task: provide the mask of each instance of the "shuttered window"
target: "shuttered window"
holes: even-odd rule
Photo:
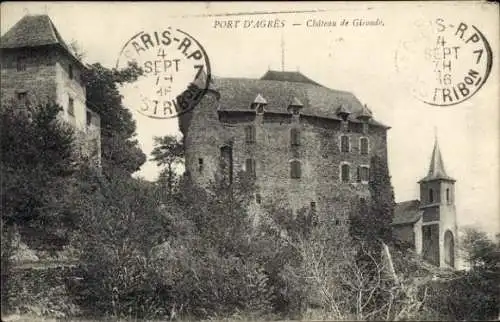
[[[344,184],[345,183],[349,182],[350,178],[350,169],[349,165],[345,164],[344,163],[341,167],[341,180]]]
[[[295,160],[290,162],[290,177],[296,179],[301,177],[301,165],[300,161]]]
[[[368,138],[361,138],[360,141],[360,153],[364,155],[368,154],[369,148],[369,143]]]
[[[345,135],[341,136],[341,152],[349,152],[349,137]]]
[[[369,180],[369,168],[366,166],[359,166],[357,170],[357,181],[360,182],[368,182]]]
[[[250,177],[255,178],[256,176],[255,164],[255,160],[253,159],[246,159],[246,164],[245,162],[246,168],[246,172]]]
[[[294,146],[299,146],[300,144],[300,130],[295,128],[291,129],[291,145]]]
[[[249,125],[245,127],[245,139],[246,143],[255,143],[256,139],[256,133],[255,126],[251,125]]]
[[[17,62],[16,67],[17,71],[26,71],[26,57],[22,56],[18,57],[17,58]]]

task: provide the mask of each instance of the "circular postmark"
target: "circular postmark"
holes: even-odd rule
[[[463,22],[453,23],[440,18],[428,23],[416,23],[416,33],[405,41],[401,42],[396,54],[396,68],[404,77],[414,96],[427,104],[435,106],[449,106],[458,104],[470,98],[478,92],[487,80],[492,68],[492,50],[487,40],[477,27]]]
[[[124,104],[135,107],[138,112],[151,118],[164,119],[176,117],[193,109],[201,100],[208,89],[211,77],[210,64],[206,52],[199,42],[185,31],[169,27],[159,30],[143,31],[136,34],[127,41],[121,51],[116,64],[116,68],[125,68],[132,62],[142,69],[143,74],[133,83],[125,86]]]

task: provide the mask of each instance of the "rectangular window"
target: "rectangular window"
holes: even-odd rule
[[[253,159],[246,159],[246,164],[245,162],[246,168],[246,172],[250,177],[254,178],[256,177],[255,160]]]
[[[257,204],[261,204],[261,196],[258,192],[255,196],[256,202]]]
[[[363,133],[366,134],[368,133],[369,129],[369,124],[367,123],[363,123],[362,128]]]
[[[68,70],[68,75],[69,79],[73,79],[74,76],[73,71],[73,66],[70,64],[69,63]]]
[[[87,126],[90,126],[92,122],[92,113],[88,111],[86,113],[86,122]]]
[[[316,202],[311,202],[310,204],[312,214],[313,213],[317,212],[316,211]]]
[[[18,92],[17,94],[17,98],[19,103],[21,106],[25,106],[27,103],[27,92]]]
[[[349,137],[344,135],[342,136],[341,137],[341,152],[349,152]]]
[[[72,116],[74,116],[74,102],[73,98],[69,97],[68,104],[68,114]]]
[[[369,142],[367,138],[361,138],[360,141],[360,150],[361,154],[366,155],[368,154],[369,148],[368,142]]]
[[[290,162],[290,174],[291,178],[297,179],[301,177],[301,165],[300,161],[295,160]]]
[[[224,180],[230,184],[232,183],[233,166],[232,147],[228,146],[224,146],[220,148],[221,158],[220,162],[221,172]]]
[[[369,168],[366,166],[362,166],[358,167],[358,176],[357,181],[367,183],[369,180]]]
[[[255,127],[253,125],[249,125],[245,127],[245,137],[246,143],[255,143],[256,139],[255,137],[256,137]]]
[[[26,71],[26,57],[22,56],[18,56],[20,57],[17,57],[17,66],[16,64],[17,71]]]
[[[345,164],[344,163],[341,167],[341,180],[344,184],[345,183],[349,182],[350,178],[350,170],[349,165]]]
[[[294,146],[300,146],[300,130],[295,128],[294,128],[292,129],[291,130],[291,145]]]
[[[203,158],[199,158],[198,161],[198,171],[200,172],[204,171],[203,170],[204,165]]]

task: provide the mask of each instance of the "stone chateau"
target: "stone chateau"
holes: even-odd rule
[[[349,226],[349,214],[353,204],[358,200],[370,197],[368,184],[371,157],[377,155],[387,162],[387,131],[389,127],[377,121],[368,107],[360,102],[353,94],[324,87],[298,72],[267,71],[260,79],[230,78],[213,78],[208,92],[197,107],[179,118],[180,128],[184,136],[186,172],[195,183],[204,186],[219,176],[231,181],[239,173],[245,173],[255,178],[256,189],[251,211],[258,212],[261,206],[283,202],[294,211],[305,209],[316,212],[319,218],[332,220],[344,234]],[[392,225],[394,236],[408,245],[428,262],[440,267],[455,267],[455,239],[457,235],[454,186],[455,180],[446,174],[438,144],[436,139],[428,174],[419,181],[421,199],[397,203]]]
[[[308,209],[316,212],[320,218],[331,218],[338,225],[347,226],[352,197],[365,198],[369,196],[368,186],[370,159],[375,153],[387,161],[387,144],[386,135],[389,127],[377,121],[368,107],[360,102],[352,93],[330,89],[317,83],[298,72],[269,71],[259,79],[231,78],[213,78],[209,91],[196,108],[180,117],[179,122],[185,141],[185,169],[195,182],[204,186],[219,173],[232,181],[234,175],[243,171],[256,179],[255,199],[252,205],[257,211],[262,205],[284,201],[291,210]]]
[[[64,108],[59,117],[76,128],[77,140],[77,146],[82,153],[91,157],[95,163],[100,164],[100,117],[86,104],[86,89],[81,78],[82,71],[88,67],[77,58],[63,40],[50,18],[46,15],[26,15],[0,38],[1,62],[1,98],[2,106],[12,106],[29,113],[30,109],[44,103],[54,102]]]

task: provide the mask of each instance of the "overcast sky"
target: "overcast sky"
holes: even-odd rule
[[[498,7],[482,3],[329,3],[195,3],[52,3],[32,3],[2,3],[1,18],[2,35],[25,14],[48,14],[67,43],[76,40],[85,53],[85,62],[90,63],[98,62],[109,67],[115,66],[120,51],[127,40],[140,31],[156,30],[170,26],[186,31],[199,41],[207,52],[214,76],[259,78],[269,69],[280,70],[282,62],[281,40],[283,36],[285,51],[284,60],[285,70],[299,71],[315,81],[328,87],[352,92],[373,111],[376,119],[392,127],[388,135],[389,163],[397,201],[419,199],[417,181],[427,174],[436,129],[447,173],[456,179],[458,226],[477,225],[490,232],[500,231],[499,194],[499,119],[498,58],[499,48]],[[455,26],[461,22],[476,26],[488,40],[494,52],[493,68],[487,82],[473,97],[455,106],[437,107],[425,104],[410,93],[415,84],[412,75],[420,75],[420,65],[398,66],[397,54],[412,55],[411,51],[402,49],[402,43],[418,39],[420,30],[417,25],[438,19]],[[177,119],[155,120],[140,115],[131,107],[137,122],[138,139],[148,158],[153,146],[152,137],[178,133]],[[216,20],[284,20],[284,28],[240,28],[229,28],[214,28]],[[367,27],[339,26],[341,19],[381,20],[383,25]],[[148,161],[139,174],[153,181],[159,172],[156,166]],[[306,27],[308,19],[338,22],[336,27]],[[250,12],[261,12],[256,15],[244,15]],[[223,15],[229,13],[240,13],[240,15]]]

